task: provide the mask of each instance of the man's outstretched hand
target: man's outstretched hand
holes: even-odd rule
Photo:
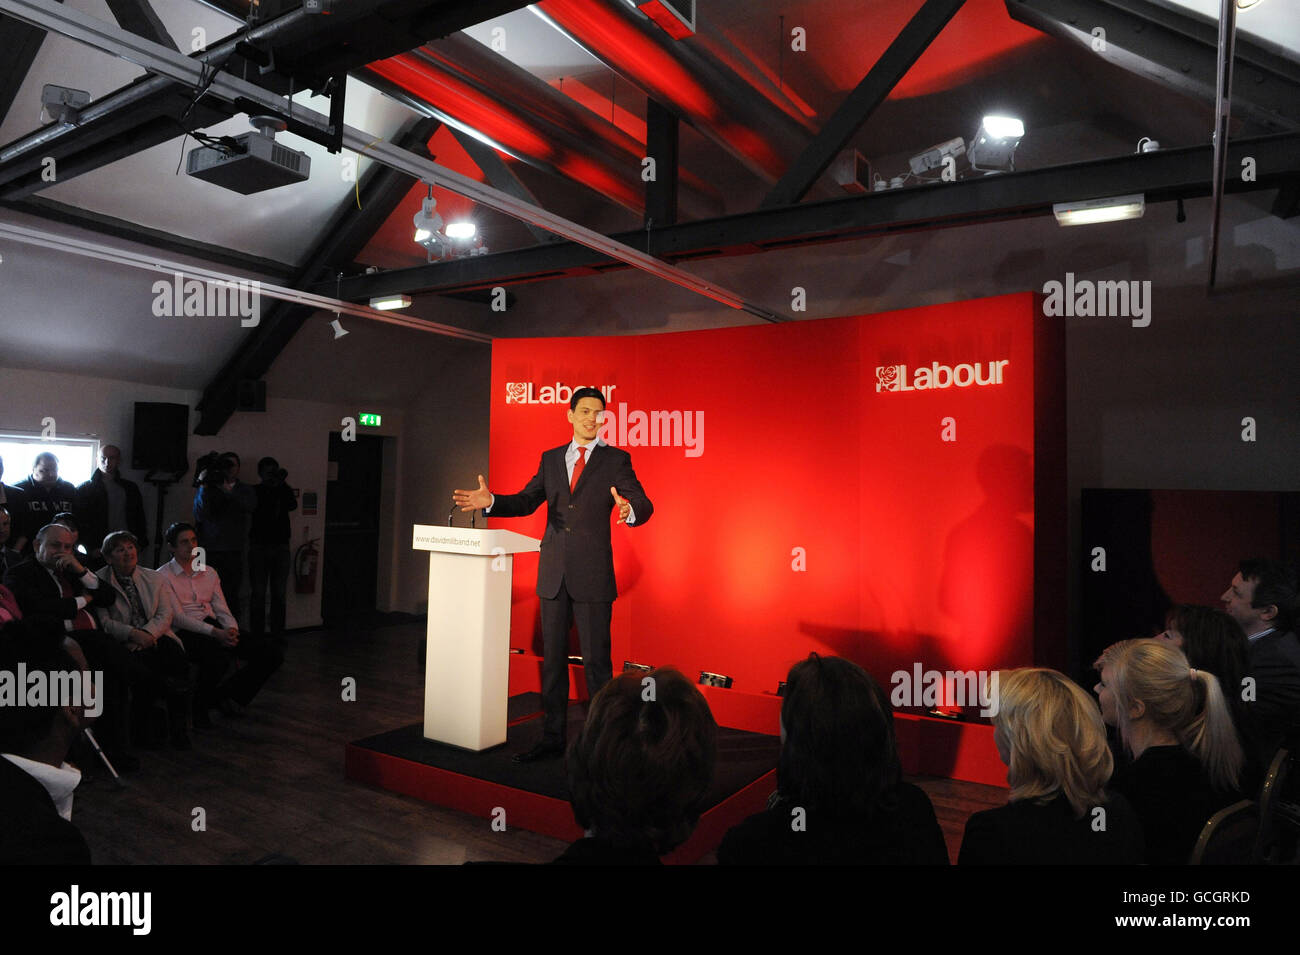
[[[460,510],[464,512],[491,507],[493,497],[488,488],[481,473],[478,477],[478,488],[474,490],[455,490],[453,495],[454,504],[460,506]]]
[[[611,486],[610,490],[615,502],[619,509],[619,518],[617,523],[621,524],[625,522],[631,510],[630,502],[619,495],[615,487]]]

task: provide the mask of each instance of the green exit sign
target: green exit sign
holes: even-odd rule
[[[361,426],[379,427],[382,423],[382,418],[380,414],[374,413],[359,413],[359,422]]]

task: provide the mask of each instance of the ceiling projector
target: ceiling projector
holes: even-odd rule
[[[289,148],[275,141],[275,133],[285,130],[285,123],[277,117],[257,116],[250,119],[255,131],[214,141],[218,145],[205,145],[194,149],[187,155],[187,174],[241,194],[248,195],[309,179],[310,157],[303,152]]]

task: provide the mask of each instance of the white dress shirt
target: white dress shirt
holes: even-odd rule
[[[70,822],[74,791],[81,779],[81,772],[66,762],[59,767],[4,752],[1,756],[37,780],[48,792],[60,816]]]

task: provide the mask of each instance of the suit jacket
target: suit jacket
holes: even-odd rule
[[[1275,631],[1250,642],[1249,652],[1249,674],[1255,678],[1256,699],[1243,704],[1247,719],[1244,735],[1249,739],[1256,756],[1266,768],[1291,727],[1300,722],[1300,640],[1294,632]]]
[[[3,582],[14,594],[25,617],[39,614],[52,616],[64,621],[75,619],[77,608],[75,598],[63,598],[59,587],[44,566],[32,559],[10,568]],[[101,585],[95,590],[87,591],[78,579],[69,583],[75,596],[87,597],[87,609],[111,606],[118,598],[113,588]]]
[[[541,545],[536,593],[542,598],[556,598],[562,581],[574,602],[612,602],[617,596],[610,530],[610,514],[615,504],[609,488],[614,487],[632,506],[638,528],[649,520],[654,508],[637,479],[628,452],[606,444],[593,451],[571,495],[565,460],[568,443],[543,453],[537,473],[520,493],[513,495],[496,495],[489,514],[493,518],[531,515],[544,501],[548,508],[547,525]]]
[[[84,838],[76,826],[59,815],[49,794],[41,783],[5,758],[0,757],[0,865],[90,865],[91,855]]]

